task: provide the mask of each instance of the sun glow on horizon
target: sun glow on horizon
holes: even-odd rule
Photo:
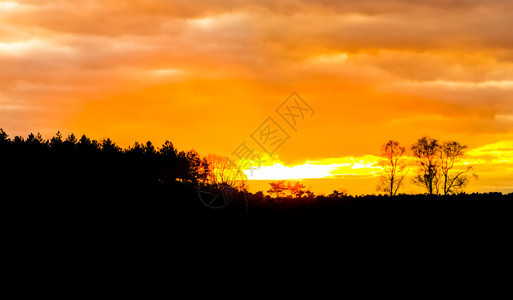
[[[271,165],[263,166],[245,170],[244,173],[249,181],[299,180],[318,179],[356,178],[376,180],[379,176],[382,169],[378,164],[380,157],[372,155],[366,155],[359,157],[348,157],[332,158],[313,161],[308,161],[304,163],[290,166],[280,162],[275,162]],[[505,176],[512,179],[511,184],[505,187],[513,190],[513,141],[505,141],[486,145],[468,150],[462,161],[460,161],[456,164],[456,168],[463,168],[468,165],[473,165],[477,173],[482,175],[482,180],[478,184],[485,185],[482,181],[487,182],[494,179],[498,170]],[[410,156],[404,156],[405,162],[412,170],[416,167],[414,158]],[[469,190],[475,189],[476,180],[470,183]],[[412,188],[421,191],[416,187],[412,186],[411,183],[406,183]],[[489,190],[493,191],[493,187],[488,186]],[[409,171],[412,174],[416,173]]]
[[[330,175],[332,171],[339,167],[336,165],[318,165],[307,163],[302,165],[290,166],[286,166],[280,163],[275,163],[270,166],[264,166],[257,168],[246,170],[244,170],[244,174],[248,177],[248,180],[285,180],[294,179],[317,178],[324,178]]]
[[[375,176],[380,169],[376,164],[379,158],[371,155],[360,157],[351,157],[333,158],[317,161],[308,161],[302,164],[291,166],[287,166],[282,163],[274,163],[268,166],[255,167],[251,169],[244,170],[244,174],[247,176],[248,180],[283,180],[306,179],[331,178],[345,176],[361,176],[370,177]]]

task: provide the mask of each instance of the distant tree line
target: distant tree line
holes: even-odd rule
[[[84,191],[91,189],[97,191],[102,187],[138,187],[161,183],[174,183],[178,182],[195,184],[209,172],[209,167],[206,158],[202,158],[195,150],[185,151],[178,151],[170,141],[166,141],[160,148],[156,147],[149,141],[142,144],[137,142],[124,150],[108,138],[99,141],[83,135],[78,139],[73,133],[65,137],[59,132],[49,139],[45,139],[39,134],[30,133],[27,137],[17,136],[11,139],[4,130],[0,128],[0,137],[1,183],[6,184],[11,187],[23,187],[27,189],[32,189],[36,187],[52,187],[56,191],[66,188],[80,188]]]
[[[310,190],[306,189],[306,186],[298,181],[293,183],[289,181],[281,180],[274,182],[270,182],[270,188],[267,192],[271,195],[273,195],[277,198],[287,197],[288,198],[302,198],[303,196],[312,198],[313,194]]]
[[[407,149],[397,141],[391,140],[386,143],[382,146],[381,158],[378,164],[382,169],[380,176],[380,182],[376,189],[391,196],[396,196],[400,188],[404,186],[407,175],[411,172],[413,176],[412,182],[417,185],[425,189],[427,195],[437,195],[441,194],[445,195],[461,193],[467,185],[472,177],[478,177],[472,173],[474,166],[467,164],[460,164],[467,148],[467,146],[455,141],[440,142],[439,140],[424,136],[410,147],[411,153],[414,163],[409,162],[407,157],[408,153]]]

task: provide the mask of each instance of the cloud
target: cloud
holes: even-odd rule
[[[344,175],[354,171],[348,164],[332,170],[335,162],[326,161],[326,157],[352,158],[378,154],[383,141],[395,139],[408,146],[424,133],[444,140],[455,139],[475,149],[488,145],[513,140],[513,16],[513,2],[503,0],[428,1],[372,0],[354,1],[268,0],[182,1],[160,0],[127,0],[55,1],[0,1],[0,126],[12,135],[38,131],[49,136],[58,130],[88,134],[95,138],[110,137],[125,146],[137,140],[151,140],[158,144],[169,138],[180,148],[195,148],[202,153],[229,153],[268,117],[277,117],[273,110],[293,91],[297,91],[316,111],[315,117],[305,123],[279,151],[283,166],[302,164],[306,159],[321,161],[320,167],[307,166],[303,171]],[[487,173],[482,185],[490,184],[493,173],[511,173],[510,163],[498,162],[502,156],[483,149],[479,161],[480,173]],[[285,173],[294,173],[296,169],[286,169]]]
[[[52,126],[90,130],[94,134],[113,134],[129,144],[133,136],[121,131],[127,123],[141,133],[152,132],[155,139],[166,139],[170,133],[192,147],[199,143],[196,139],[212,140],[204,128],[216,130],[236,143],[268,116],[284,97],[296,89],[319,113],[283,151],[283,156],[303,156],[334,157],[338,155],[362,155],[370,152],[391,136],[411,142],[417,134],[450,135],[484,144],[494,135],[504,138],[513,131],[509,117],[512,113],[513,52],[511,48],[513,20],[509,1],[386,1],[144,1],[32,1],[0,2],[0,89],[9,103],[0,101],[5,128],[28,128],[23,120],[30,119],[39,124],[51,121]],[[186,134],[172,131],[191,120],[196,122]],[[231,146],[215,145],[215,151],[229,151]],[[10,108],[17,107],[17,118]],[[361,140],[353,145],[347,141]],[[199,148],[212,147],[206,143]]]

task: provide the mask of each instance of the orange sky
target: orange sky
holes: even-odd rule
[[[314,190],[327,193],[336,187],[354,193],[373,193],[377,180],[369,167],[360,173],[338,172],[351,157],[366,165],[374,159],[383,143],[392,138],[408,146],[424,134],[444,140],[455,139],[474,149],[467,159],[475,162],[480,179],[469,186],[469,190],[492,191],[513,191],[513,13],[512,1],[452,1],[430,0],[417,4],[413,1],[305,1],[297,0],[269,1],[183,1],[161,0],[22,1],[0,1],[0,125],[10,136],[39,131],[48,138],[57,131],[83,133],[95,138],[111,137],[122,146],[149,139],[158,145],[168,138],[180,149],[194,148],[204,155],[212,152],[228,155],[244,140],[251,141],[250,135],[267,117],[276,117],[275,109],[295,90],[315,111],[315,116],[300,123],[297,133],[286,127],[291,137],[275,154],[274,161],[288,167],[307,163],[323,165],[319,174],[333,178],[308,180]],[[277,175],[270,170],[260,178]],[[311,167],[302,174],[317,172]],[[404,191],[414,190],[409,183]]]

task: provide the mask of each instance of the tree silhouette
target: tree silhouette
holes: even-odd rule
[[[77,142],[76,136],[72,133],[66,138],[65,143],[68,143],[72,145],[75,145]]]
[[[38,131],[37,135],[35,135],[32,133],[29,134],[26,140],[26,142],[27,144],[38,145],[46,144],[46,142],[42,137],[40,133]]]
[[[12,142],[15,144],[21,145],[22,144],[25,142],[24,138],[21,136],[15,136]]]
[[[466,186],[470,179],[467,173],[473,170],[473,166],[469,165],[466,166],[462,169],[455,169],[455,165],[461,160],[467,147],[466,145],[462,145],[456,141],[449,141],[443,143],[440,148],[440,168],[443,178],[443,189],[444,195],[446,195],[460,191]]]
[[[147,141],[143,148],[143,152],[146,157],[150,159],[156,154],[156,151],[154,146],[151,141]]]
[[[348,196],[347,191],[343,190],[342,191],[336,190],[334,190],[329,196],[328,194],[328,198],[335,198],[335,199],[347,197]]]
[[[208,164],[208,171],[206,172],[204,177],[209,184],[220,186],[220,185],[227,186],[241,190],[246,188],[244,173],[237,166],[232,160],[226,157],[213,154],[207,156],[206,161],[207,166]],[[195,164],[199,165],[200,161],[194,161]]]
[[[275,194],[276,197],[279,198],[283,196],[285,191],[287,190],[287,186],[284,180],[280,180],[282,181],[272,182],[269,183],[271,187],[268,191],[269,194]]]
[[[177,154],[177,150],[174,147],[173,143],[167,140],[165,142],[159,150],[160,155],[163,155],[164,157],[171,158],[176,158]]]
[[[381,158],[378,164],[382,169],[380,183],[377,187],[377,190],[387,193],[390,197],[397,195],[398,190],[403,184],[407,174],[407,166],[403,159],[406,152],[406,148],[400,145],[400,143],[396,141],[390,140],[382,146],[382,151]]]
[[[129,147],[126,151],[127,154],[129,154],[134,157],[142,157],[144,154],[144,148],[139,142],[135,142],[134,145]]]
[[[179,153],[179,158],[184,154],[191,168],[194,169],[193,176],[198,178],[198,193],[201,201],[207,206],[211,208],[223,208],[229,204],[237,194],[241,194],[245,195],[247,189],[243,172],[233,161],[226,157],[212,154],[208,156],[204,159],[200,159],[198,154],[194,151],[186,153]]]
[[[5,144],[9,142],[10,142],[10,138],[9,140],[8,135],[3,129],[0,128],[0,144]]]
[[[413,154],[419,168],[419,174],[414,177],[413,182],[418,185],[425,188],[429,195],[438,194],[439,192],[439,188],[438,184],[440,179],[440,174],[439,170],[440,166],[440,159],[439,154],[441,150],[441,147],[438,140],[425,136],[420,139],[414,144],[411,147]]]
[[[180,157],[181,157],[185,165],[185,179],[191,182],[196,183],[201,179],[205,177],[208,173],[209,169],[208,161],[205,159],[201,159],[200,155],[194,149],[189,151],[180,153]],[[230,186],[236,186],[241,182],[236,182],[235,179],[242,180],[241,178],[231,178]]]
[[[170,141],[166,140],[165,142],[159,150],[158,155],[159,153],[160,177],[163,182],[173,182],[180,177],[177,166],[178,166],[178,158],[177,160],[178,151]],[[142,148],[137,143],[134,147],[134,151],[142,153]],[[141,148],[141,150],[137,149]]]
[[[110,138],[106,138],[108,139],[103,139],[100,143],[102,151],[106,153],[117,153],[121,151],[121,148],[116,145]],[[74,135],[73,134],[68,137],[66,141],[70,140],[70,138],[72,135],[74,139]]]
[[[58,150],[58,148],[62,145],[63,141],[62,139],[62,135],[60,131],[58,131],[55,135],[55,136],[50,139],[50,146],[52,149],[53,150]]]
[[[84,153],[91,153],[98,152],[100,148],[98,141],[94,140],[92,140],[85,135],[82,135],[80,139],[78,141],[76,145],[79,152]]]
[[[306,192],[304,189],[307,187],[299,182],[295,182],[295,184],[293,184],[290,182],[289,181],[287,188],[291,194],[293,196],[296,198],[301,198]]]

